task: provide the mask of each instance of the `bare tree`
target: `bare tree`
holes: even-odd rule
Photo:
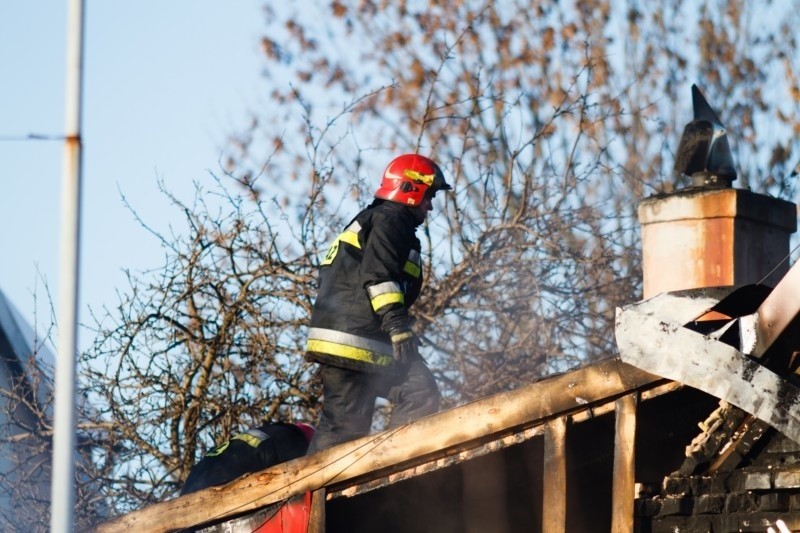
[[[130,278],[130,290],[124,294],[112,322],[102,326],[84,362],[87,393],[102,420],[114,423],[114,456],[120,472],[109,489],[116,503],[124,506],[156,501],[173,494],[201,453],[244,427],[266,420],[307,420],[318,393],[308,385],[311,375],[301,353],[303,325],[312,301],[311,261],[305,251],[296,256],[290,245],[285,248],[274,221],[280,222],[280,208],[256,202],[254,206],[220,188],[215,191],[198,190],[194,204],[186,205],[171,195],[174,206],[185,214],[188,231],[186,235],[156,235],[167,251],[167,263],[144,279]]]
[[[0,477],[0,495],[4,503],[0,518],[0,523],[10,530],[27,527],[31,531],[46,531],[49,512],[49,483],[50,478],[49,459],[51,452],[51,428],[45,423],[49,418],[45,412],[50,406],[42,403],[48,399],[36,396],[39,390],[51,390],[52,382],[47,383],[46,375],[32,358],[25,364],[12,357],[4,357],[2,363],[10,372],[6,384],[0,391],[2,398],[2,422],[0,429],[4,451],[3,471]]]
[[[272,84],[277,101],[301,101],[306,109],[330,109],[330,102],[361,87],[384,87],[355,107],[347,122],[348,144],[337,137],[339,175],[358,175],[366,159],[400,150],[431,152],[454,175],[457,192],[428,230],[430,250],[429,281],[422,304],[417,309],[419,330],[435,349],[432,355],[454,401],[513,387],[548,373],[615,353],[611,326],[616,305],[635,299],[640,289],[636,204],[647,194],[668,191],[683,182],[672,174],[673,152],[690,112],[689,86],[695,80],[725,104],[724,115],[737,145],[743,183],[791,195],[792,183],[785,179],[791,136],[769,149],[751,133],[757,124],[790,126],[783,101],[768,106],[758,84],[791,72],[785,41],[776,47],[774,35],[790,35],[794,14],[777,24],[750,29],[747,21],[768,16],[743,2],[710,2],[700,6],[678,1],[651,7],[594,0],[565,8],[554,2],[469,1],[446,5],[434,2],[317,2],[315,15],[266,7],[269,27],[263,46],[271,65],[293,81],[291,85]],[[380,167],[374,162],[371,175],[361,177],[357,189],[363,195],[378,178]],[[340,54],[335,42],[364,42],[355,54]],[[249,140],[274,132],[256,119]],[[239,166],[253,156],[255,144],[243,142]]]
[[[689,86],[697,81],[717,107],[734,141],[743,185],[790,197],[794,184],[786,178],[787,162],[797,155],[797,46],[791,34],[798,14],[788,11],[768,17],[743,1],[692,3],[674,0],[656,5],[595,0],[574,3],[521,0],[438,2],[320,0],[312,5],[266,7],[265,53],[269,104],[254,112],[251,126],[233,137],[210,191],[199,186],[192,203],[170,196],[185,216],[186,230],[169,235],[147,228],[165,246],[165,265],[131,278],[116,309],[98,317],[96,344],[82,357],[83,387],[96,410],[94,421],[109,428],[106,450],[116,470],[105,486],[117,512],[173,495],[199,453],[243,426],[265,419],[314,419],[320,390],[303,356],[306,320],[312,303],[319,255],[352,214],[369,202],[385,165],[397,153],[419,151],[441,162],[455,188],[422,230],[426,285],[415,309],[416,329],[428,346],[423,349],[451,405],[529,383],[548,374],[614,354],[613,317],[615,306],[638,299],[641,286],[636,205],[645,196],[683,185],[672,173],[673,153],[691,110]]]

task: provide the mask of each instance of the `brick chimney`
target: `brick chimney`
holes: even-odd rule
[[[789,269],[788,262],[780,263],[789,254],[791,234],[797,229],[797,208],[793,203],[741,189],[733,189],[732,183],[737,177],[727,131],[720,118],[705,98],[697,85],[692,85],[693,119],[685,127],[676,152],[674,173],[690,178],[692,186],[672,193],[650,197],[639,203],[638,214],[642,229],[644,298],[648,298],[660,293],[684,289],[764,283],[773,287]]]
[[[797,206],[793,203],[742,189],[709,187],[692,187],[671,193],[645,198],[638,207],[638,215],[642,228],[643,268],[643,297],[648,298],[662,292],[704,287],[749,284],[760,282],[790,253],[790,235],[797,230]],[[790,266],[787,260],[764,280],[764,284],[774,286],[783,276]]]

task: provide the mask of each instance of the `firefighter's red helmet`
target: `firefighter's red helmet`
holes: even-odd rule
[[[389,164],[384,173],[381,184],[375,194],[375,198],[387,200],[409,206],[416,206],[420,205],[426,193],[430,190],[434,193],[439,190],[452,190],[451,186],[446,182],[442,171],[436,163],[427,157],[415,154],[405,154],[396,158]]]

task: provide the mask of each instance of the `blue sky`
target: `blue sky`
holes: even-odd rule
[[[158,178],[182,198],[191,199],[194,180],[206,181],[210,170],[216,172],[221,149],[227,134],[234,133],[246,123],[247,111],[256,105],[262,68],[258,43],[264,27],[261,0],[212,1],[208,0],[184,0],[124,2],[119,0],[86,0],[83,105],[83,170],[80,308],[82,321],[88,321],[87,309],[117,304],[116,289],[125,288],[124,268],[140,270],[161,266],[164,255],[157,241],[138,225],[121,200],[122,193],[146,223],[158,230],[168,231],[171,223],[182,223],[177,212],[170,208],[157,189]],[[64,133],[67,0],[37,0],[0,2],[0,182],[4,187],[0,199],[0,288],[30,322],[34,322],[34,309],[40,314],[36,322],[42,324],[49,311],[42,280],[46,281],[52,298],[57,300],[62,141],[18,140],[32,134],[58,136]],[[86,347],[90,334],[82,329],[78,345]]]

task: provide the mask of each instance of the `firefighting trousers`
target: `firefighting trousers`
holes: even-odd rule
[[[312,453],[368,434],[372,423],[375,402],[378,397],[385,398],[391,402],[392,409],[389,427],[395,427],[438,411],[440,398],[438,387],[432,374],[423,360],[419,358],[408,365],[407,371],[399,375],[388,375],[350,370],[322,364],[321,373],[323,388],[323,411],[307,453]]]

